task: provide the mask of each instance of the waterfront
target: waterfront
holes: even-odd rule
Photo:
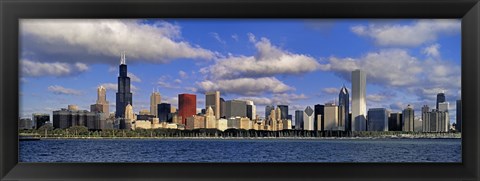
[[[461,139],[350,139],[343,139],[44,139],[40,141],[21,141],[19,151],[19,162],[26,162],[461,162]]]

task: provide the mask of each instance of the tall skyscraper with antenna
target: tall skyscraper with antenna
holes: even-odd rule
[[[126,58],[125,52],[123,52],[121,56],[120,66],[119,66],[118,87],[118,91],[116,94],[116,108],[115,117],[118,118],[125,118],[125,109],[128,104],[132,105],[133,107],[132,94],[130,91],[130,79],[127,75],[127,71]],[[125,119],[120,119],[120,123],[119,128],[121,129],[125,129]]]

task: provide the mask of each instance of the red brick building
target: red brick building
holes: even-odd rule
[[[181,124],[186,124],[186,119],[191,116],[194,115],[196,115],[196,95],[194,94],[179,94],[178,97],[178,106],[179,106],[178,110],[179,116],[183,117],[182,118]]]

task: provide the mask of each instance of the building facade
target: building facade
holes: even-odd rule
[[[324,129],[321,131],[328,130],[338,130],[339,124],[339,113],[338,106],[332,103],[326,103],[324,109],[324,115],[322,115],[324,118]]]
[[[225,114],[227,118],[234,117],[246,117],[247,115],[247,110],[246,112],[247,105],[246,107],[246,102],[241,100],[230,100],[225,102],[226,107]]]
[[[365,131],[366,129],[366,76],[365,72],[362,70],[356,69],[358,70],[353,71],[352,74],[351,78],[352,86],[352,131]]]
[[[414,116],[414,111],[413,106],[409,105],[403,110],[402,115],[403,124],[402,131],[414,132],[414,126],[415,128],[414,121],[415,117]]]
[[[308,130],[313,131],[314,129],[314,119],[315,115],[314,114],[314,110],[309,106],[307,106],[304,112],[303,118],[304,126],[304,130]]]
[[[372,108],[368,110],[367,129],[369,131],[387,131],[389,130],[388,119],[389,112],[384,108]]]
[[[162,103],[157,105],[157,115],[159,119],[160,122],[165,122],[172,123],[172,119],[173,115],[171,110],[171,104],[166,103]]]
[[[157,91],[153,91],[150,97],[150,114],[153,115],[158,118],[158,104],[162,103],[161,102],[161,96],[159,92]]]
[[[128,77],[125,53],[123,53],[121,57],[121,60],[119,68],[118,85],[118,91],[116,94],[116,112],[115,117],[118,118],[125,118],[125,109],[128,104],[133,105],[133,103],[132,98],[133,98],[132,94],[130,90],[130,78]],[[126,129],[125,119],[120,119],[120,126],[119,124],[120,129]]]
[[[215,91],[211,92],[207,92],[205,95],[205,109],[209,109],[207,108],[210,107],[213,109],[214,116],[218,119],[222,116],[221,115],[220,111],[221,113],[220,92],[219,91]]]
[[[324,110],[325,106],[323,105],[317,104],[315,105],[314,106],[314,130],[324,130]],[[321,115],[319,118],[318,115]],[[320,118],[322,119],[317,119]]]
[[[288,105],[280,105],[276,106],[281,110],[281,115],[279,119],[280,120],[284,120],[288,119]]]
[[[295,129],[298,130],[303,130],[303,117],[304,111],[300,110],[296,110],[295,113]]]
[[[188,117],[193,116],[191,115],[196,115],[196,107],[197,109],[196,100],[196,95],[194,94],[179,94],[178,97],[178,105],[179,107],[178,114],[181,118],[182,116],[181,124],[185,124]]]
[[[32,113],[32,118],[35,129],[37,129],[44,125],[48,122],[50,122],[50,114],[38,113],[34,113],[33,115]]]
[[[351,131],[351,121],[349,120],[349,116],[348,116],[350,111],[349,102],[349,93],[347,88],[346,88],[344,84],[340,91],[339,95],[339,108],[344,110],[341,110],[341,113],[342,111],[340,118],[339,118],[344,124],[345,131]],[[340,108],[340,107],[342,107],[344,108]]]

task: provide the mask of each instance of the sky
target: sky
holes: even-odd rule
[[[149,108],[149,97],[154,89],[160,92],[162,102],[170,103],[177,107],[179,93],[197,94],[197,111],[205,107],[205,91],[219,90],[225,100],[237,99],[252,100],[257,106],[257,114],[263,117],[265,105],[289,104],[289,114],[294,115],[294,110],[303,110],[308,106],[338,101],[339,90],[344,84],[351,94],[351,70],[362,69],[367,73],[367,109],[382,107],[397,113],[409,104],[414,106],[416,118],[421,116],[420,109],[425,104],[434,109],[437,93],[445,92],[450,114],[451,122],[455,122],[456,100],[460,99],[461,81],[461,21],[457,19],[249,19],[53,19],[21,19],[20,24],[20,117],[31,117],[32,113],[51,113],[73,103],[81,109],[89,110],[90,105],[95,103],[97,87],[101,85],[107,88],[107,99],[110,103],[110,111],[115,111],[115,99],[120,54],[125,50],[129,75],[132,81],[133,107],[135,112]]]

